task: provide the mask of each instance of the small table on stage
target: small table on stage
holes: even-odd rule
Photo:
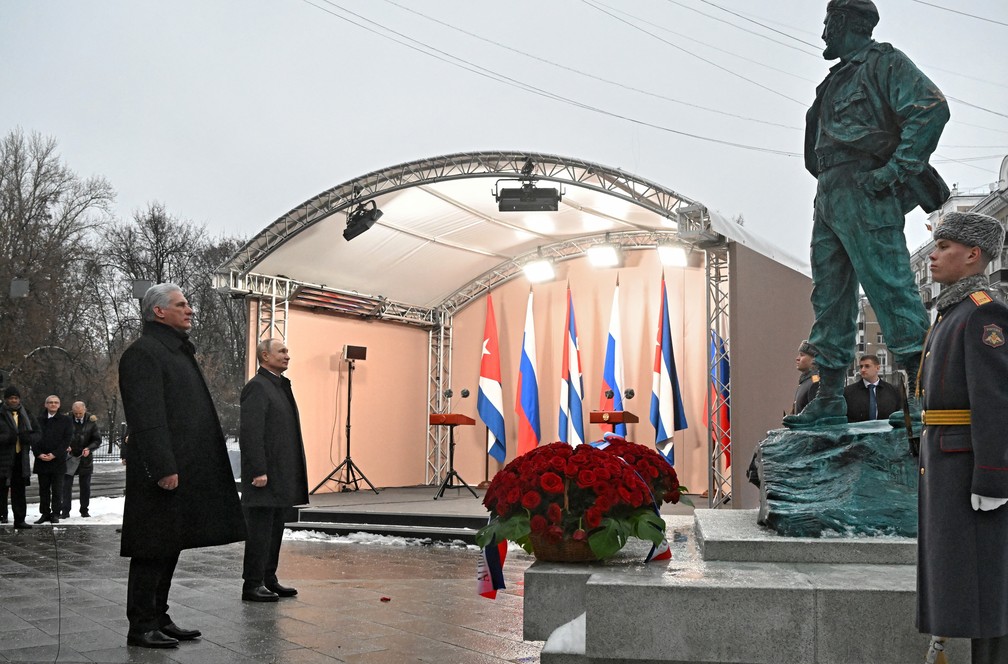
[[[474,425],[476,420],[462,414],[452,413],[431,413],[429,417],[429,424],[447,426],[449,430],[449,460],[448,471],[444,480],[434,498],[436,500],[443,495],[446,488],[459,488],[463,486],[470,491],[475,498],[479,497],[476,493],[460,476],[454,468],[453,462],[455,445],[454,440],[454,427],[461,425]],[[453,477],[457,479],[460,485],[452,484]]]
[[[591,424],[609,425],[624,424],[635,424],[639,422],[639,418],[634,414],[628,411],[622,410],[620,411],[591,411],[589,419]]]

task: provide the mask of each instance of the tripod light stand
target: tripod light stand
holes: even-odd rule
[[[348,346],[344,348],[344,358],[348,365],[347,400],[347,413],[345,430],[347,451],[346,456],[341,463],[322,480],[309,494],[313,494],[329,481],[334,481],[340,485],[340,491],[357,491],[361,480],[366,483],[375,494],[380,493],[351,459],[351,422],[352,380],[356,359],[364,359],[364,352],[367,348]],[[360,352],[359,356],[354,356],[355,350],[350,349],[355,349]],[[345,480],[343,473],[345,468]],[[349,488],[352,483],[353,488]]]

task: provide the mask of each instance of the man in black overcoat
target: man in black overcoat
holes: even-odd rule
[[[70,445],[72,434],[72,423],[68,416],[59,412],[61,401],[57,395],[50,395],[46,398],[44,411],[39,415],[39,426],[41,435],[31,448],[35,458],[33,471],[38,476],[40,500],[39,508],[41,515],[36,524],[48,522],[55,524],[59,522],[62,503],[62,488],[66,465],[67,451]]]
[[[866,354],[859,358],[858,366],[860,378],[844,388],[844,396],[847,406],[847,418],[850,423],[872,420],[888,420],[893,413],[901,409],[902,401],[899,390],[895,386],[879,377],[880,363],[878,357]]]
[[[21,402],[21,396],[17,387],[10,385],[3,392],[4,401],[0,411],[0,496],[2,496],[2,510],[0,514],[6,522],[7,504],[7,494],[9,486],[14,529],[29,529],[33,526],[26,523],[27,504],[25,487],[30,484],[30,449],[40,435],[39,424],[28,412]]]
[[[169,617],[167,599],[180,551],[191,548],[226,544],[245,539],[245,527],[223,434],[211,396],[194,356],[195,350],[188,337],[193,310],[177,285],[160,283],[147,291],[142,302],[144,325],[142,336],[127,348],[119,363],[120,390],[129,433],[129,456],[127,465],[121,555],[131,558],[127,602],[128,644],[145,647],[175,647],[178,641],[200,637],[200,631],[179,628]]]
[[[101,439],[96,416],[86,411],[86,404],[82,401],[76,401],[72,406],[71,413],[73,425],[73,431],[63,488],[62,518],[69,518],[71,509],[73,480],[74,476],[79,477],[79,504],[81,517],[89,517],[89,506],[93,468],[93,459],[91,455],[101,446]]]
[[[1008,387],[1008,309],[990,290],[985,270],[990,261],[1003,252],[1004,229],[995,218],[975,213],[949,213],[934,231],[936,247],[929,257],[933,280],[947,286],[936,299],[937,318],[929,331],[921,365],[920,393],[923,407],[923,427],[920,447],[917,624],[919,631],[939,637],[963,637],[972,639],[972,664],[1008,663],[1008,506]]]
[[[289,379],[281,375],[289,366],[289,350],[281,339],[269,339],[258,344],[256,352],[260,367],[257,373],[245,386],[241,395],[240,436],[242,479],[242,504],[248,531],[244,558],[242,599],[246,601],[275,601],[279,598],[297,595],[297,590],[280,584],[276,575],[286,513],[293,505],[308,503],[308,486],[304,451],[298,411]]]

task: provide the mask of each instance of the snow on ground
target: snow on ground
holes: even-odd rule
[[[337,544],[359,544],[393,546],[432,546],[450,548],[463,548],[475,551],[480,549],[474,545],[470,545],[458,540],[451,542],[434,542],[428,538],[411,538],[381,535],[359,532],[343,536],[330,534],[318,531],[294,531],[286,528],[283,540],[292,541],[319,542]],[[124,497],[100,497],[91,499],[89,509],[91,516],[87,518],[82,517],[72,511],[70,518],[60,520],[56,527],[67,525],[81,526],[100,525],[122,525]],[[37,503],[28,505],[27,518],[28,523],[33,523],[40,515]],[[49,526],[48,522],[37,527]],[[78,505],[74,500],[74,509]]]

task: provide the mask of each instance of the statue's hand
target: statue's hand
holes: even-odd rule
[[[855,181],[860,187],[876,194],[892,190],[898,180],[889,168],[884,167],[864,173],[860,173],[855,176]]]

